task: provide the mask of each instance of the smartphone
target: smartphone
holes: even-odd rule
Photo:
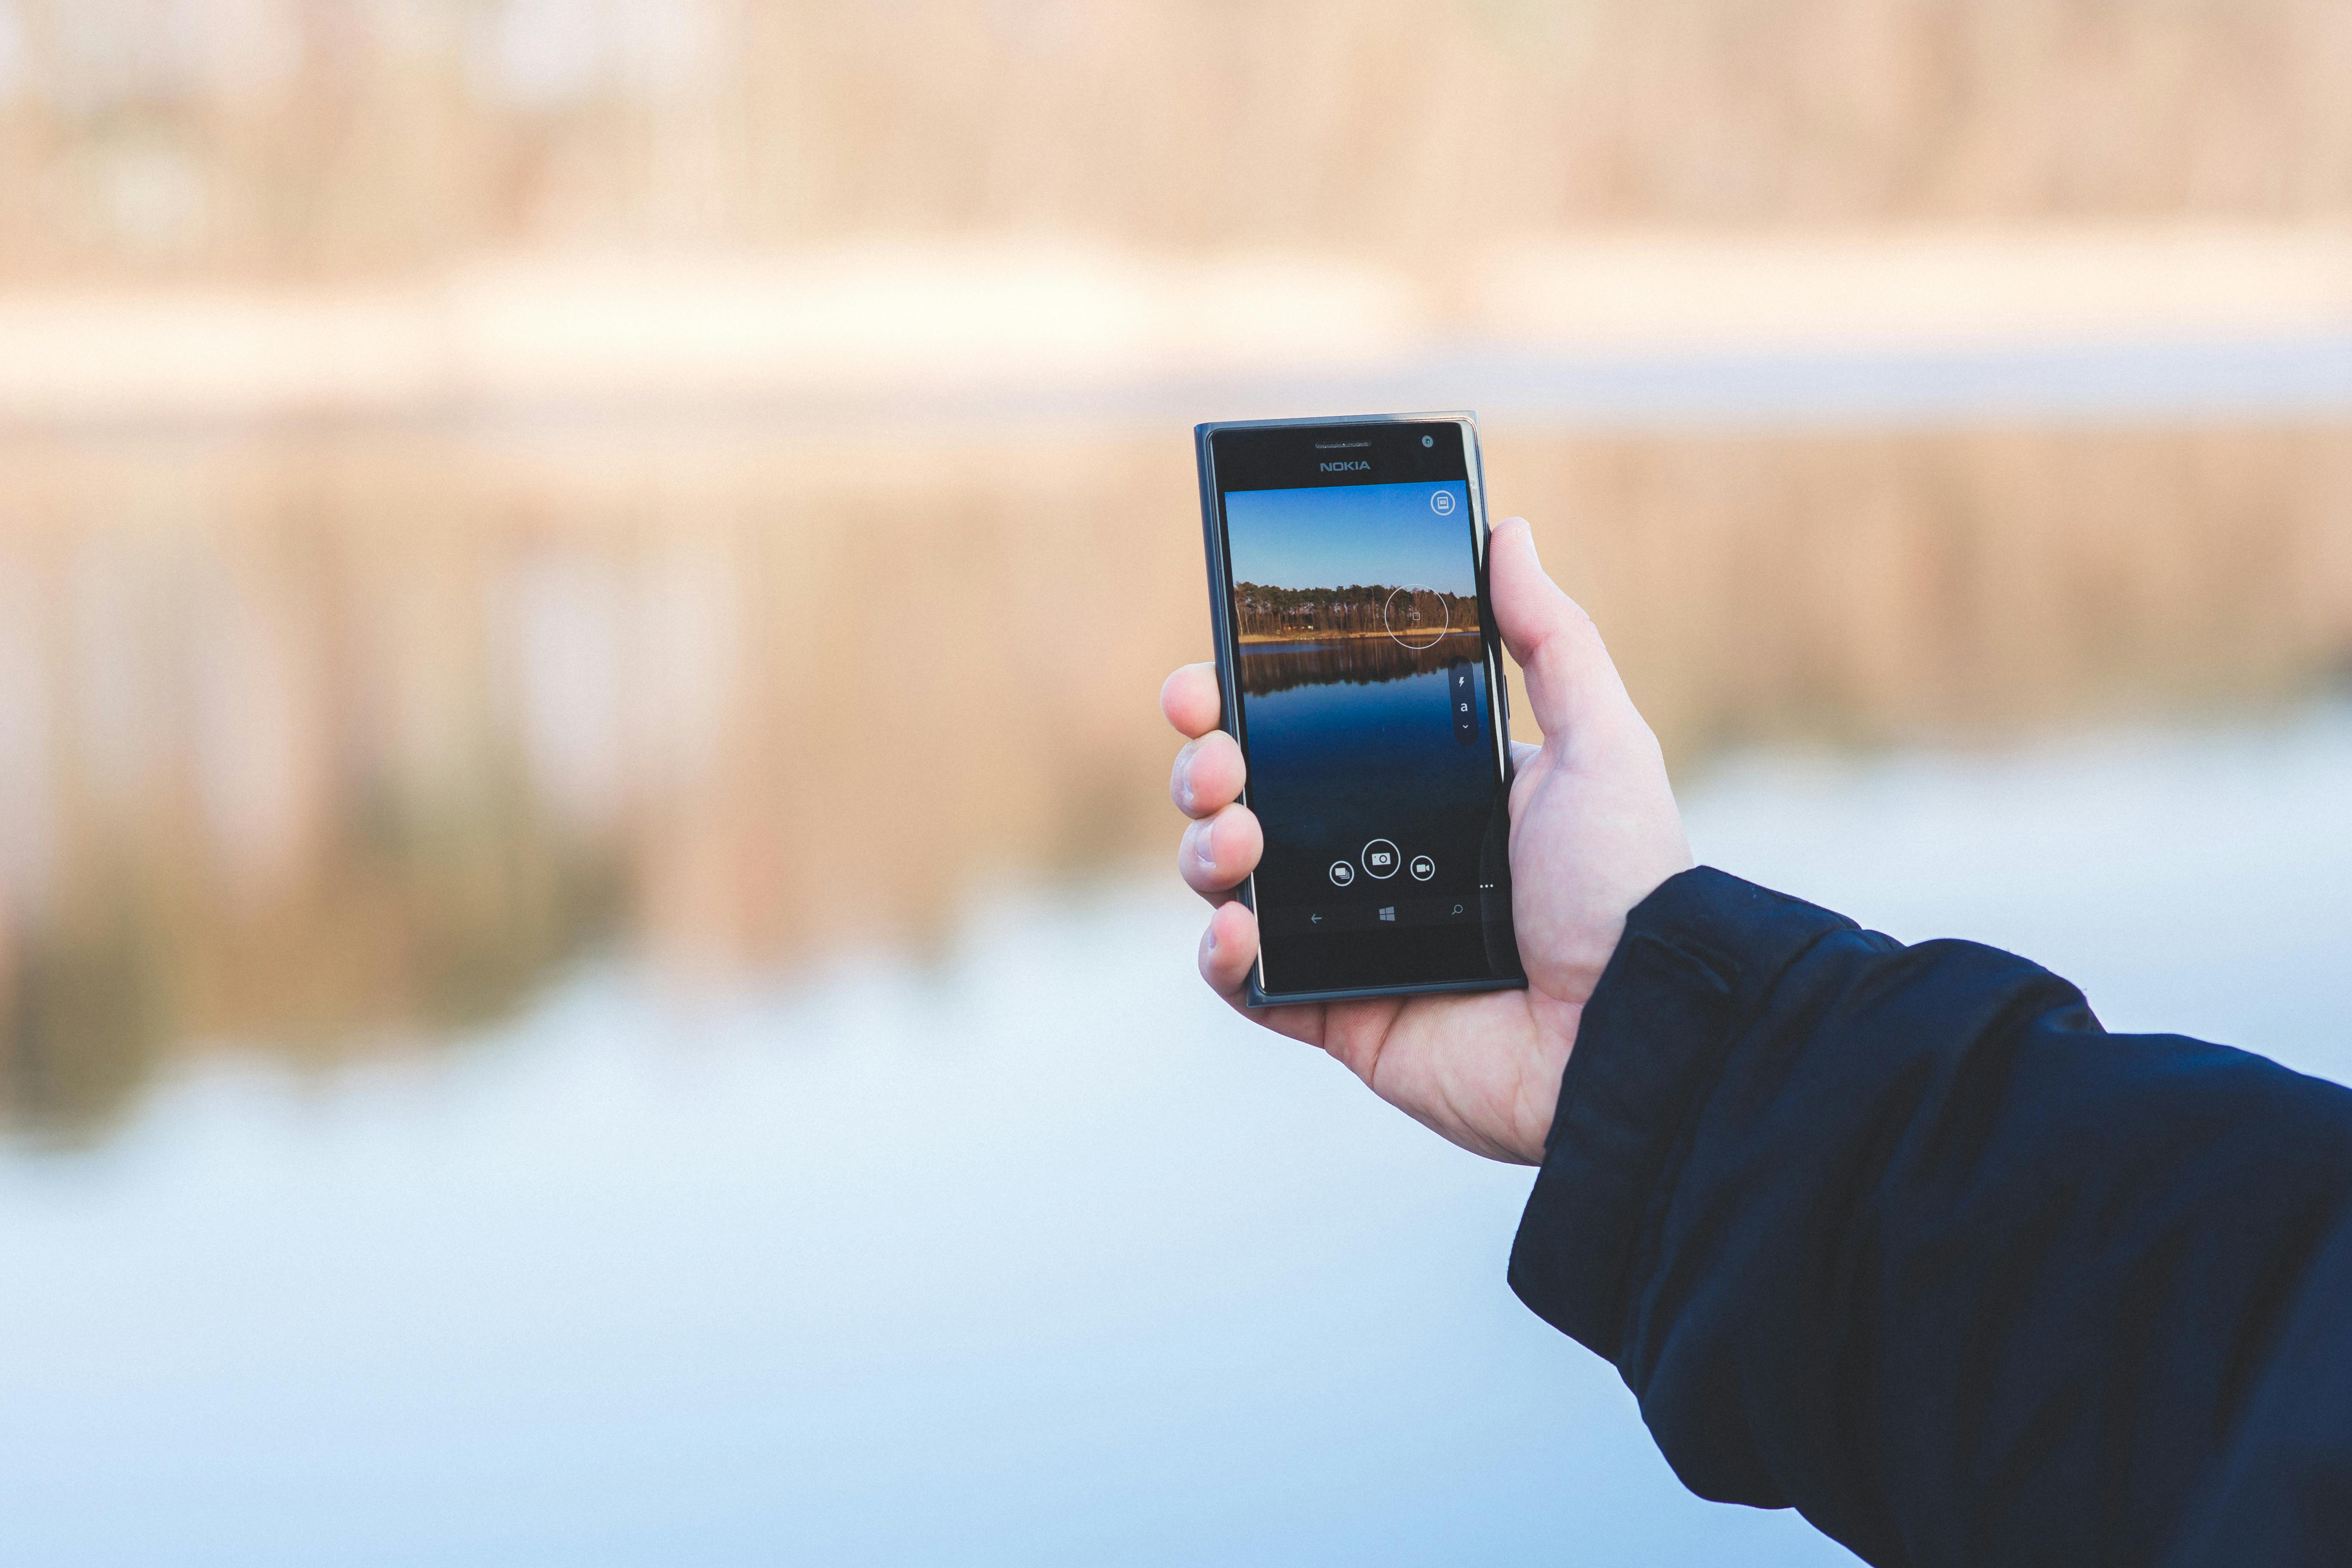
[[[1512,772],[1505,686],[1487,587],[1487,530],[1475,416],[1454,413],[1200,425],[1195,434],[1223,715],[1248,765],[1243,798],[1264,827],[1265,855],[1239,895],[1257,914],[1261,942],[1246,999],[1255,1005],[1525,985],[1511,921],[1507,802]]]

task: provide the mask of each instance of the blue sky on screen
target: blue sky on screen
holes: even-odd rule
[[[1230,552],[1235,581],[1293,588],[1413,584],[1464,596],[1475,591],[1465,485],[1452,481],[1227,492],[1226,507]],[[1445,515],[1432,510],[1431,496],[1441,490],[1452,492],[1454,506]]]

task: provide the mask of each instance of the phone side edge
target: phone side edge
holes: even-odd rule
[[[1213,436],[1227,425],[1213,422],[1196,425],[1196,462],[1201,497],[1204,556],[1220,700],[1219,727],[1242,745],[1237,706],[1233,695],[1238,689],[1237,652],[1232,627],[1230,595],[1225,584],[1231,574],[1225,556],[1214,468]],[[1246,1003],[1253,1007],[1267,1005],[1263,988],[1263,946],[1246,975]],[[1243,906],[1255,911],[1254,873],[1235,891]],[[1246,806],[1249,790],[1245,780],[1239,799]]]
[[[1496,922],[1490,918],[1482,919],[1482,929],[1487,933],[1489,964],[1504,968],[1506,954],[1517,976],[1497,980],[1495,988],[1522,988],[1528,984],[1524,958],[1517,951],[1516,924],[1507,918],[1515,903],[1514,881],[1508,863],[1508,804],[1516,780],[1517,763],[1510,731],[1509,685],[1499,625],[1493,607],[1490,576],[1492,522],[1486,494],[1482,445],[1475,412],[1462,417],[1471,494],[1476,580],[1482,626],[1482,650],[1489,696],[1488,710],[1489,742],[1497,760],[1500,781],[1500,830],[1503,836],[1501,904],[1506,915],[1503,924],[1507,949],[1497,940]],[[1482,889],[1482,917],[1491,906],[1488,895]]]
[[[1410,983],[1388,986],[1363,987],[1267,995],[1253,983],[1245,999],[1248,1007],[1285,1006],[1391,997],[1479,993],[1528,988],[1528,982],[1522,976],[1445,982]]]
[[[1516,778],[1516,761],[1511,744],[1509,691],[1500,632],[1493,612],[1490,581],[1492,521],[1487,504],[1483,463],[1483,445],[1475,411],[1458,416],[1463,426],[1475,531],[1476,585],[1479,594],[1485,659],[1491,697],[1489,719],[1499,756],[1504,790],[1507,793]]]

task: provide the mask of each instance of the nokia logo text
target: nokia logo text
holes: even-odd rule
[[[1320,469],[1325,472],[1354,471],[1359,470],[1368,471],[1370,466],[1368,460],[1339,460],[1320,463]]]

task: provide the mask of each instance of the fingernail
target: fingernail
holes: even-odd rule
[[[1213,842],[1214,825],[1213,820],[1200,825],[1193,840],[1193,854],[1197,866],[1203,871],[1214,870],[1215,858]]]
[[[1213,924],[1208,930],[1206,935],[1206,952],[1212,955],[1216,952],[1218,944]]]
[[[1195,793],[1191,773],[1194,754],[1189,743],[1180,764],[1179,784],[1181,805],[1188,813],[1194,807]]]

